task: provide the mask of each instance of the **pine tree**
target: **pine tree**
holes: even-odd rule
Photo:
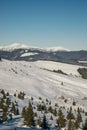
[[[45,129],[49,129],[46,118],[45,114],[44,113],[42,124],[42,128]]]
[[[79,124],[77,120],[76,120],[74,124],[75,125],[75,129],[78,129],[79,128]]]
[[[87,119],[86,117],[85,124],[83,126],[82,130],[87,130]]]
[[[74,122],[70,119],[68,123],[68,130],[75,130],[75,126]]]
[[[8,107],[11,103],[10,99],[8,98],[7,97],[6,102],[6,103]]]
[[[57,112],[56,107],[53,111],[54,116],[57,116]]]
[[[13,112],[15,116],[16,114],[16,109],[14,103],[12,101],[12,114]]]
[[[65,126],[66,125],[66,121],[62,112],[61,107],[58,112],[58,116],[57,123],[60,128]]]
[[[29,101],[29,105],[25,112],[24,119],[24,124],[28,126],[35,126],[34,116],[33,107],[32,109],[32,105]]]
[[[67,118],[68,120],[75,119],[75,118],[72,112],[72,107],[70,107],[70,109],[67,115]]]
[[[3,105],[3,120],[6,121],[7,120],[7,116],[8,106],[7,105]]]
[[[24,107],[23,106],[22,113],[22,117],[24,118],[26,112],[26,108]]]
[[[19,115],[19,111],[18,106],[16,110],[16,115]]]
[[[80,112],[78,108],[77,119],[78,124],[80,124],[81,121],[82,123],[82,117]]]
[[[6,96],[9,96],[9,92],[7,92]]]
[[[38,119],[37,124],[37,126],[38,124],[40,128],[42,125],[42,123],[40,119]]]
[[[51,120],[53,120],[53,116],[51,114],[50,119]]]

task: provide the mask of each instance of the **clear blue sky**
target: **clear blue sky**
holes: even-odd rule
[[[0,0],[0,45],[3,45],[15,43],[23,43],[35,46],[45,47],[52,46],[62,46],[71,49],[87,49],[87,0]]]

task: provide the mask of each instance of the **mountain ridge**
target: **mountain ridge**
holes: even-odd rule
[[[87,66],[87,50],[73,51],[68,50],[64,50],[63,47],[53,47],[47,48],[43,49],[45,48],[32,47],[21,44],[17,44],[19,43],[8,46],[4,47],[0,47],[0,57],[5,58],[3,59],[14,60],[29,61],[47,60],[52,61],[61,62],[75,64],[83,65]],[[81,61],[82,61],[82,62],[78,62]],[[83,62],[84,61],[84,64]]]
[[[5,46],[0,46],[0,50],[5,50],[9,51],[9,50],[22,49],[32,49],[30,48],[35,49],[37,49],[47,51],[71,51],[69,49],[59,46],[51,47],[47,47],[43,48],[45,47],[41,48],[43,47],[30,46],[25,44],[17,43],[13,43],[13,44]]]

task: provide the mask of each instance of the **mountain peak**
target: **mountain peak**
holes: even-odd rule
[[[51,52],[56,51],[70,51],[70,50],[60,46],[58,47],[59,46],[55,47],[49,47],[45,49],[48,51],[53,51]]]
[[[8,50],[6,51],[17,49],[21,49],[19,48],[23,49],[27,49],[25,48],[29,49],[34,48],[32,49],[37,49],[45,51],[49,51],[53,52],[58,51],[70,51],[70,50],[63,47],[58,46],[60,47],[49,47],[43,48],[32,46],[27,45],[25,44],[17,43],[13,43],[13,44],[5,46],[0,46],[0,49],[3,50]]]

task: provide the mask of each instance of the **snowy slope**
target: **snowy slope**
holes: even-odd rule
[[[22,57],[29,56],[38,55],[38,53],[25,53],[20,56]]]
[[[39,98],[37,97],[42,97],[44,100],[49,99],[53,106],[56,102],[60,106],[64,106],[67,108],[69,108],[74,100],[78,103],[77,104],[73,109],[77,109],[78,107],[79,106],[85,110],[87,111],[87,100],[82,100],[83,98],[87,96],[87,80],[80,78],[82,77],[78,74],[77,69],[82,66],[78,66],[74,65],[60,63],[56,62],[48,61],[38,61],[34,62],[16,61],[11,61],[5,60],[2,59],[1,63],[0,61],[0,89],[5,89],[5,90],[10,92],[10,94],[15,94],[13,93],[23,91],[27,94],[26,95],[24,100],[17,99],[17,98],[13,99],[15,102],[15,99],[18,101],[20,111],[24,106],[26,106],[27,105],[31,96],[34,97],[35,101],[38,101]],[[13,119],[13,122],[8,123],[4,125],[4,124],[0,126],[0,130],[15,130],[13,129],[17,126],[17,130],[22,129],[24,128],[18,127],[19,126],[21,126],[23,122],[22,122],[21,118],[17,118],[17,117]],[[52,72],[52,70],[57,70],[60,69],[64,72],[68,74],[68,75],[59,74],[59,73]],[[63,103],[65,102],[59,98],[63,96],[69,101],[67,103]]]
[[[21,61],[22,62],[16,61],[10,61],[2,60],[4,61],[0,62],[0,88],[3,89],[10,90],[13,94],[16,90],[21,91],[19,90],[24,91],[29,95],[36,96],[36,97],[40,96],[49,98],[53,99],[59,96],[66,95],[64,96],[77,97],[81,97],[79,98],[86,96],[87,92],[87,80],[81,78],[78,73],[76,69],[80,67],[78,66],[71,65],[59,63],[46,61],[31,62],[27,62]],[[42,69],[40,68],[56,69],[60,67],[60,68],[62,67],[64,72],[67,72],[67,74],[71,74],[72,72],[72,75],[64,75],[52,72]],[[62,81],[64,85],[60,85]]]
[[[50,70],[62,70],[64,73],[72,75],[80,76],[77,70],[78,68],[82,68],[82,66],[75,65],[63,63],[50,61],[38,61],[37,60],[36,65],[42,68],[44,68]]]

